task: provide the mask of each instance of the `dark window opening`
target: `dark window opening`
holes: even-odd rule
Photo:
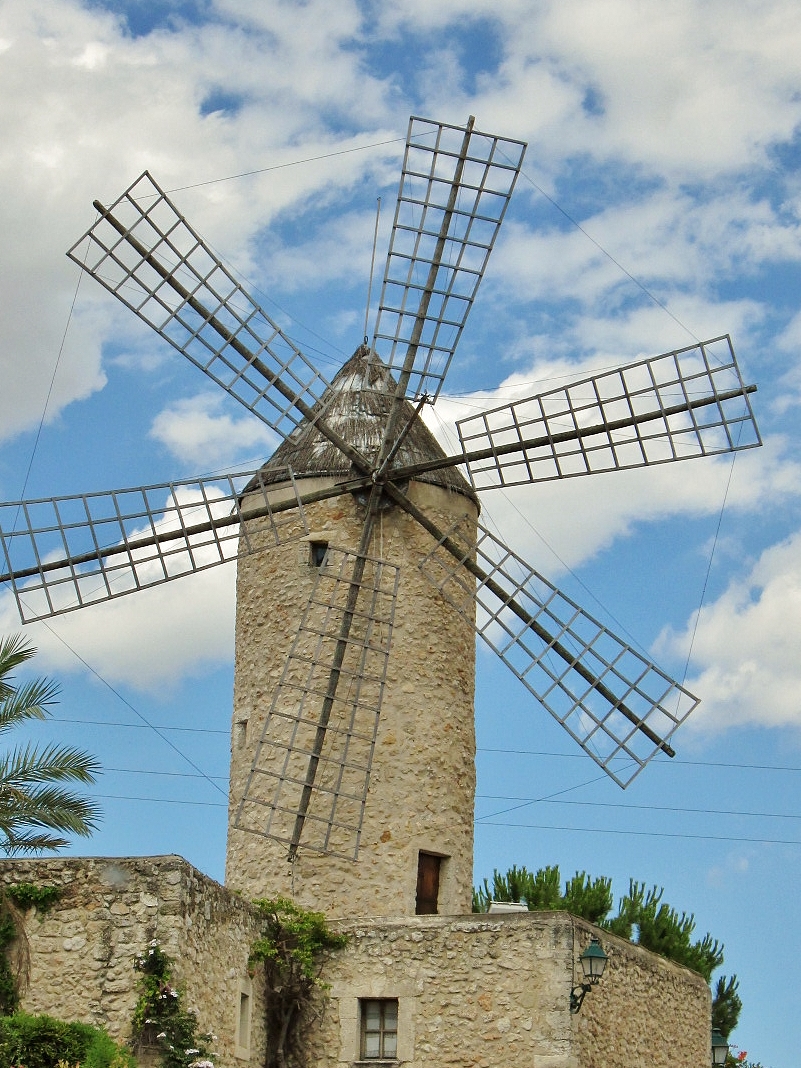
[[[360,1033],[360,1059],[390,1060],[397,1058],[397,1041],[398,1003],[397,999],[365,999],[360,1002],[361,1013]]]
[[[238,1044],[241,1048],[248,1049],[250,1046],[250,998],[248,994],[240,991],[239,1021],[238,1032]]]
[[[322,568],[326,562],[328,547],[328,542],[322,541],[312,541],[310,544],[310,554],[309,561],[311,567]]]
[[[420,852],[418,858],[418,867],[416,897],[416,915],[437,914],[441,862],[442,858],[428,853]]]

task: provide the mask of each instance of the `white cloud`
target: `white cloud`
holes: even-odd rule
[[[84,668],[74,655],[83,658],[94,672],[112,684],[126,684],[142,692],[165,692],[185,678],[231,660],[233,653],[235,597],[235,565],[229,563],[112,601],[96,604],[46,622],[26,624],[25,634],[39,651],[36,663],[43,673],[61,675]],[[0,633],[7,634],[20,630],[19,615],[11,593],[0,594]]]
[[[733,580],[723,594],[713,603],[703,608],[698,619],[691,618],[683,632],[664,630],[655,649],[685,656],[695,628],[691,663],[694,674],[688,681],[689,688],[703,695],[703,702],[691,721],[695,729],[717,731],[748,725],[801,728],[801,660],[798,655],[798,636],[801,631],[801,530],[786,540],[765,550],[747,574]]]
[[[249,411],[235,419],[226,409],[226,396],[220,393],[204,393],[177,401],[160,412],[153,421],[150,434],[164,445],[183,463],[192,465],[198,470],[208,471],[228,468],[244,458],[267,457],[276,449],[279,438]]]

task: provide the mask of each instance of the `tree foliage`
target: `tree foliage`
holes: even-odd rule
[[[0,848],[8,855],[37,853],[66,846],[69,842],[67,835],[89,836],[97,825],[100,811],[91,801],[60,784],[69,783],[92,784],[99,770],[99,764],[92,756],[72,747],[52,745],[38,746],[26,744],[0,754]],[[35,655],[35,650],[20,635],[0,640],[0,735],[30,720],[47,718],[58,694],[57,686],[43,677],[18,685],[13,673]]]
[[[267,1049],[265,1068],[285,1068],[289,1052],[293,1044],[297,1025],[304,1010],[310,1003],[314,990],[322,985],[319,976],[324,952],[344,947],[347,938],[330,931],[323,913],[305,910],[287,898],[255,901],[262,917],[262,932],[251,948],[250,962],[263,964],[265,975]]]
[[[739,984],[737,977],[719,976],[716,982],[713,993],[712,1027],[718,1029],[726,1040],[736,1026],[742,1006],[742,1002],[737,992]]]
[[[491,901],[524,902],[530,910],[554,910],[563,909],[599,924],[612,908],[611,880],[604,877],[592,880],[585,872],[578,872],[566,884],[562,894],[559,866],[547,867],[531,874],[525,866],[519,868],[514,866],[503,875],[495,869],[491,888],[486,878],[481,886],[473,890],[473,912],[485,912]]]

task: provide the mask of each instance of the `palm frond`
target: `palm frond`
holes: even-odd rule
[[[11,672],[32,658],[37,650],[19,633],[0,640],[0,700],[4,700],[8,696],[14,692],[16,688],[10,678]]]
[[[0,796],[5,788],[17,788],[24,789],[35,783],[58,781],[72,781],[92,784],[102,769],[99,762],[89,754],[72,747],[52,744],[41,748],[29,743],[0,757]]]
[[[59,836],[27,832],[15,837],[6,836],[5,840],[0,839],[0,848],[9,856],[38,854],[45,851],[62,849],[69,844],[69,840]]]
[[[27,719],[45,719],[49,714],[49,706],[55,703],[60,691],[57,685],[46,679],[37,679],[23,685],[4,697],[0,697],[0,733]]]
[[[89,836],[100,820],[100,808],[90,800],[54,783],[93,783],[100,770],[99,762],[92,756],[76,748],[51,744],[42,747],[29,743],[0,754],[0,850],[8,855],[33,854],[59,849],[69,844],[66,834]],[[17,685],[11,673],[35,655],[35,649],[19,634],[0,640],[0,733],[31,719],[45,719],[60,690],[45,677]]]
[[[51,786],[44,786],[28,791],[10,791],[4,796],[0,790],[0,829],[10,837],[14,837],[13,830],[15,826],[25,825],[73,833],[87,837],[96,827],[100,818],[99,808],[91,800],[70,791]]]

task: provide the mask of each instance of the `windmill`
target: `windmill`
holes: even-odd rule
[[[479,520],[479,496],[499,488],[714,455],[761,444],[748,397],[728,336],[648,358],[459,421],[460,448],[447,456],[427,429],[420,413],[438,398],[508,207],[526,145],[475,129],[411,118],[375,329],[330,383],[270,316],[256,304],[146,171],[110,207],[94,202],[99,218],[67,254],[162,337],[281,438],[273,458],[256,471],[146,487],[0,505],[5,571],[25,622],[122,596],[238,557],[237,658],[233,724],[228,882],[257,894],[280,887],[317,906],[378,914],[429,910],[432,879],[435,910],[469,909],[474,779],[473,678],[476,632],[592,759],[624,788],[658,752],[672,757],[671,736],[698,703],[696,698],[538,574]]]

